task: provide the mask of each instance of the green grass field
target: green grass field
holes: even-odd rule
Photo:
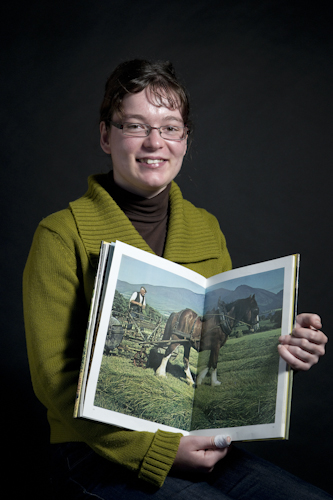
[[[195,389],[187,385],[183,368],[183,350],[180,346],[178,356],[168,364],[166,379],[155,376],[154,369],[135,367],[131,356],[117,355],[103,356],[94,405],[185,430],[219,427],[230,427],[270,423],[274,421],[278,366],[277,340],[280,334],[280,329],[229,339],[220,352],[218,366],[218,378],[221,382],[221,386],[211,387],[209,377],[205,378],[202,385]],[[204,366],[209,356],[208,351],[199,354],[191,348],[190,364],[191,370],[195,374]]]

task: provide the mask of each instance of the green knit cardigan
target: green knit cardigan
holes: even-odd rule
[[[72,442],[85,442],[96,452],[111,461],[137,471],[140,477],[158,486],[162,485],[174,461],[181,434],[159,431],[155,433],[130,431],[115,427],[86,420],[73,418],[73,410],[89,309],[101,240],[110,241],[119,240],[149,252],[153,252],[105,189],[106,175],[97,175],[89,178],[89,188],[85,195],[70,204],[68,208],[49,216],[41,221],[36,231],[23,275],[23,296],[26,336],[30,370],[35,393],[46,408],[49,422],[51,443]],[[187,267],[207,277],[231,269],[231,262],[224,237],[214,216],[184,200],[177,185],[173,181],[169,195],[170,209],[167,237],[163,257]]]

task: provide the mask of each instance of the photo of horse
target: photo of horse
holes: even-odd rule
[[[189,285],[184,278],[178,280],[176,287],[172,276],[166,277],[167,271],[159,270],[145,264],[139,273],[141,263],[137,261],[129,264],[130,256],[123,260],[127,273],[119,273],[106,344],[99,375],[94,404],[99,407],[180,429],[189,430],[204,428],[223,428],[244,425],[255,425],[274,422],[278,367],[277,343],[281,333],[283,270],[276,270],[213,286],[205,290],[196,285]],[[138,318],[129,317],[129,300],[132,292],[143,286],[147,290],[145,314]]]

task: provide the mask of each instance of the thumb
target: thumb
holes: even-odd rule
[[[225,448],[230,446],[231,442],[231,438],[230,436],[222,435],[221,434],[215,436],[213,441],[216,448]]]

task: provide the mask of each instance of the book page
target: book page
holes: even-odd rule
[[[156,372],[167,349],[173,347],[170,338],[162,339],[169,316],[188,310],[194,319],[198,318],[200,329],[197,333],[199,340],[201,335],[201,317],[203,313],[205,288],[206,279],[190,270],[166,260],[147,253],[117,242],[112,261],[112,267],[108,282],[87,392],[85,406],[85,413],[89,406],[94,418],[138,430],[151,430],[155,428],[153,423],[166,430],[190,430],[194,391],[194,387],[187,382],[183,364],[184,343],[188,344],[189,338],[182,337],[172,350],[172,359],[165,371],[156,377]],[[138,311],[129,309],[130,300],[133,295],[137,302],[141,287],[145,288],[145,309]],[[191,355],[189,370],[195,373],[198,354],[194,351]],[[107,332],[112,328],[121,341],[116,347],[114,335],[111,346]],[[151,366],[146,368],[147,362]]]
[[[113,255],[112,264],[106,285],[105,296],[82,413],[83,417],[135,430],[155,431],[159,429],[195,434],[213,435],[227,432],[234,441],[286,437],[289,418],[290,375],[285,363],[280,360],[277,352],[278,336],[291,332],[293,321],[297,258],[292,256],[223,273],[208,280],[184,267],[117,241]],[[214,334],[225,336],[215,350]],[[228,314],[234,319],[233,324],[228,326],[225,318]],[[250,312],[245,313],[246,307],[240,307],[243,300],[247,303]],[[208,363],[211,356],[218,360],[214,363]]]
[[[231,436],[234,441],[241,440],[286,437],[289,417],[286,410],[290,378],[289,368],[279,356],[277,348],[279,336],[291,333],[294,315],[294,300],[297,265],[297,257],[291,256],[233,271],[209,279],[206,291],[205,306],[206,325],[203,330],[202,344],[210,344],[214,347],[219,339],[223,346],[218,351],[218,361],[215,374],[210,367],[209,375],[205,375],[195,392],[195,396],[191,430],[210,435],[222,432]],[[198,372],[203,374],[210,361],[210,351],[205,350],[199,354]]]

